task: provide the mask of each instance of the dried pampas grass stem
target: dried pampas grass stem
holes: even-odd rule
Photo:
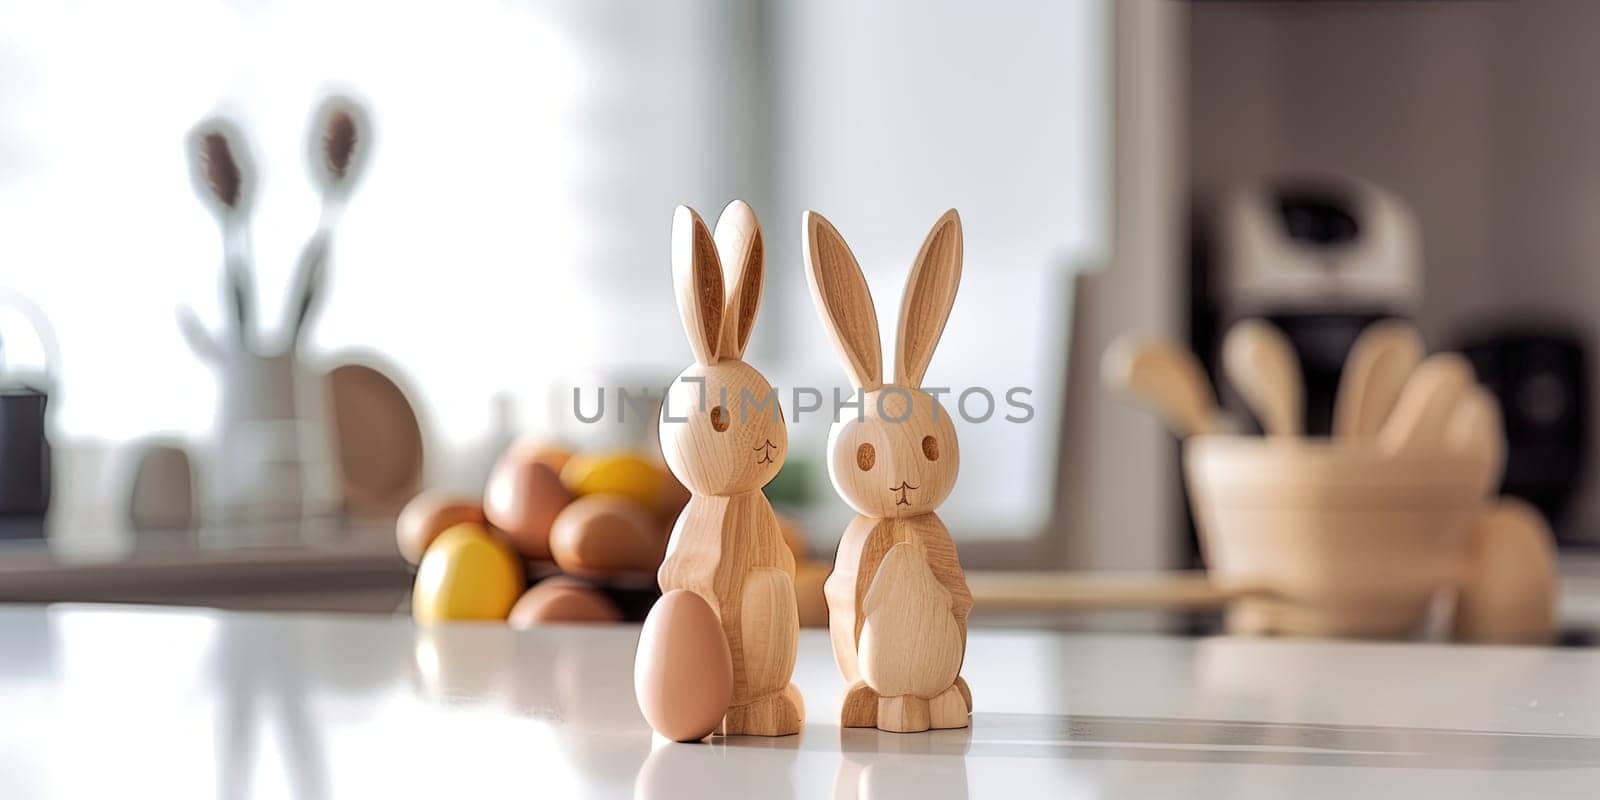
[[[347,111],[339,110],[330,115],[323,136],[323,151],[327,167],[332,174],[341,179],[345,178],[355,149],[358,145],[358,136],[355,121]]]
[[[337,214],[337,209],[325,206],[341,206],[361,177],[373,143],[370,119],[364,106],[354,98],[346,95],[330,95],[324,99],[313,114],[306,152],[313,179],[319,186],[327,213]]]
[[[219,202],[231,209],[237,209],[242,185],[242,177],[227,137],[220,132],[213,131],[203,135],[200,151],[205,182]]]

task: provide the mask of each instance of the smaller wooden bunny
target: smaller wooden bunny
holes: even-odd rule
[[[672,240],[673,275],[678,304],[695,360],[667,389],[659,425],[660,444],[670,469],[694,495],[675,524],[658,578],[663,593],[682,588],[702,596],[717,613],[733,659],[733,696],[720,729],[723,734],[789,735],[798,732],[803,719],[803,700],[790,680],[795,664],[799,621],[793,585],[795,562],[762,489],[779,471],[788,449],[786,429],[774,390],[764,376],[741,359],[750,335],[762,291],[765,250],[758,222],[748,204],[734,200],[717,221],[715,239],[694,210],[680,206],[675,213]]]
[[[961,272],[963,239],[959,216],[952,208],[933,225],[914,262],[901,307],[893,383],[884,384],[877,317],[864,275],[840,233],[821,215],[807,211],[804,220],[804,255],[813,297],[863,405],[858,415],[846,415],[833,425],[829,440],[829,473],[837,492],[859,514],[844,532],[826,589],[835,657],[849,687],[842,711],[841,725],[905,732],[965,727],[970,721],[971,694],[959,674],[964,658],[967,617],[973,604],[953,541],[934,511],[951,491],[958,471],[959,453],[952,418],[920,385],[953,305]]]

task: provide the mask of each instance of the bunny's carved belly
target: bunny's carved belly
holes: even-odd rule
[[[935,578],[922,553],[913,545],[904,541],[893,546],[882,560],[862,604],[865,617],[859,641],[859,664],[862,677],[880,696],[910,695],[929,699],[949,689],[957,678],[964,656],[964,634],[954,612],[954,601],[950,592]]]
[[[693,498],[677,520],[658,578],[662,590],[684,589],[703,596],[718,615],[731,656],[734,680],[733,699],[721,728],[724,734],[786,735],[797,732],[803,719],[803,703],[789,682],[795,664],[798,621],[793,585],[794,559],[783,540],[773,510],[760,491],[735,495]]]

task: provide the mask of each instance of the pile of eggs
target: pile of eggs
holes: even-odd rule
[[[418,567],[412,595],[412,616],[421,623],[461,620],[502,620],[520,628],[545,623],[604,623],[640,618],[657,593],[654,574],[664,557],[673,524],[690,495],[660,462],[636,453],[578,454],[552,445],[524,442],[509,447],[493,468],[481,498],[425,491],[407,505],[397,520],[397,544],[402,557]],[[802,563],[797,587],[803,616],[812,615],[811,624],[825,624],[825,605],[820,594],[826,565]],[[803,537],[791,522],[784,520],[784,534],[799,563],[804,561]]]

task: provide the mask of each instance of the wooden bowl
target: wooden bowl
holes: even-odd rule
[[[1210,575],[1219,585],[1245,594],[1228,608],[1227,628],[1234,633],[1366,637],[1409,637],[1418,631],[1436,592],[1459,586],[1467,574],[1474,524],[1485,511],[1496,467],[1446,452],[1398,455],[1382,452],[1375,443],[1231,436],[1201,436],[1188,439],[1184,461],[1188,489]]]

